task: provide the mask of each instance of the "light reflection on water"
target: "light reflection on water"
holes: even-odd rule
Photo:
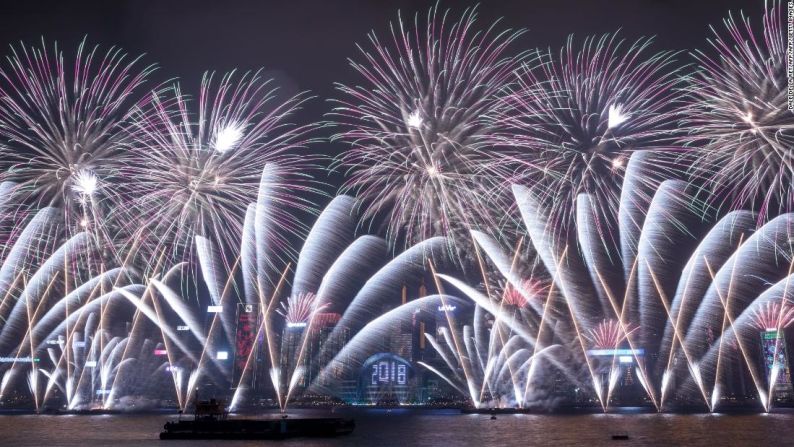
[[[523,446],[614,445],[611,434],[626,433],[631,439],[618,445],[724,445],[729,446],[760,445],[764,446],[791,445],[794,438],[794,412],[750,415],[700,414],[676,415],[670,414],[514,415],[498,415],[494,421],[487,415],[464,415],[452,410],[391,410],[357,409],[339,412],[356,417],[357,427],[352,435],[334,439],[296,439],[278,442],[278,446],[303,446],[374,445],[378,447],[406,447],[414,445],[455,446],[519,445]],[[107,446],[120,447],[159,444],[158,435],[164,423],[177,416],[147,415],[58,416],[40,415],[0,416],[0,445],[18,446]],[[163,441],[162,445],[170,447],[201,445],[259,446],[269,444],[262,441]]]

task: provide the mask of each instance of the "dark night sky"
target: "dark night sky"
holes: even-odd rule
[[[387,0],[372,1],[338,0],[242,1],[207,1],[185,0],[159,1],[103,1],[93,2],[59,1],[31,1],[0,5],[0,44],[5,45],[18,42],[37,43],[43,35],[49,43],[56,40],[70,52],[84,35],[93,43],[121,46],[131,54],[147,53],[146,61],[159,63],[158,81],[180,76],[185,92],[195,92],[204,70],[256,69],[262,67],[276,73],[295,89],[312,91],[318,98],[305,111],[302,120],[319,120],[331,106],[321,99],[334,96],[333,82],[355,83],[360,80],[347,64],[347,57],[357,57],[355,42],[364,43],[367,33],[373,29],[382,35],[388,32],[388,22],[396,18],[398,9],[405,14],[425,13],[433,1]],[[709,24],[718,25],[729,10],[744,9],[758,23],[763,7],[763,0],[727,1],[673,0],[548,1],[515,0],[511,1],[485,1],[480,6],[480,23],[485,25],[502,16],[505,27],[529,29],[515,49],[560,47],[569,33],[581,36],[622,30],[625,37],[632,39],[645,35],[657,35],[657,49],[689,49],[705,46]],[[441,6],[452,8],[457,13],[476,2],[444,1]],[[327,146],[315,149],[334,154],[340,149]]]

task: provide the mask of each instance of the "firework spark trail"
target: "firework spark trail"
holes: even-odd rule
[[[287,403],[282,401],[282,392],[279,364],[276,353],[276,337],[272,328],[271,315],[277,303],[277,295],[280,290],[280,286],[285,282],[286,275],[291,265],[287,264],[268,303],[262,301],[261,304],[263,310],[262,323],[266,339],[271,369],[270,375],[273,387],[276,393],[279,405],[281,411],[284,412]],[[260,291],[260,299],[264,301],[265,295]]]
[[[658,352],[660,348],[658,334],[659,322],[664,319],[665,308],[669,303],[665,298],[670,295],[661,292],[652,275],[661,279],[662,291],[676,286],[681,274],[681,264],[668,262],[679,254],[682,246],[696,240],[701,233],[700,226],[703,216],[693,211],[687,198],[691,196],[687,184],[679,180],[666,180],[659,185],[646,211],[646,217],[638,240],[636,261],[638,261],[635,293],[637,298],[634,302],[637,307],[630,308],[631,316],[640,327],[639,344],[652,352]]]
[[[312,227],[304,242],[299,255],[300,261],[296,264],[295,276],[292,288],[293,295],[298,294],[317,293],[318,305],[325,305],[320,289],[320,285],[330,271],[335,259],[325,255],[329,252],[341,253],[354,243],[354,232],[350,230],[356,227],[354,210],[356,206],[355,198],[347,196],[337,196],[324,209]],[[371,239],[365,236],[364,240]]]
[[[559,53],[538,49],[518,72],[516,82],[501,99],[499,106],[490,118],[496,129],[490,137],[492,144],[509,148],[509,156],[499,159],[500,171],[504,173],[502,187],[517,183],[528,185],[544,204],[550,205],[548,226],[561,236],[574,227],[577,197],[586,192],[592,202],[591,214],[602,244],[612,247],[616,245],[614,216],[619,208],[620,189],[629,157],[636,151],[652,150],[660,152],[673,149],[677,108],[670,106],[679,100],[676,53],[667,51],[649,55],[652,40],[643,38],[628,43],[617,34],[587,37],[579,50],[572,35]],[[653,183],[656,176],[649,168],[641,181]],[[653,170],[675,169],[673,165],[657,163]]]
[[[191,375],[190,381],[194,382],[202,375],[210,375],[214,372],[220,371],[221,379],[217,377],[209,377],[213,380],[222,382],[226,375],[225,367],[216,356],[214,351],[217,347],[216,327],[227,325],[230,318],[228,305],[232,281],[228,280],[220,287],[218,304],[226,310],[220,314],[215,313],[211,321],[209,329],[205,336],[202,328],[196,326],[195,317],[175,291],[165,284],[169,277],[181,269],[182,265],[177,265],[163,275],[162,281],[152,278],[141,299],[131,293],[123,293],[124,297],[134,304],[135,308],[159,328],[167,349],[166,339],[170,340],[176,348],[190,359],[195,368]],[[177,337],[170,325],[161,315],[155,293],[150,293],[150,289],[156,290],[164,297],[167,304],[176,311],[182,323],[187,325],[196,339],[200,341],[201,353],[198,359],[181,338]],[[180,384],[174,378],[174,387],[182,408],[186,408],[195,393],[194,386],[188,386],[180,398]],[[173,359],[177,350],[170,351],[166,349],[169,364],[173,367],[174,363]],[[239,259],[231,267],[229,275],[232,278],[239,265]],[[145,299],[152,295],[152,308],[147,305]],[[208,356],[210,360],[209,366],[205,363]]]
[[[794,321],[794,307],[786,308],[787,301],[782,299],[780,303],[767,302],[765,307],[761,310],[755,309],[756,324],[759,326],[765,325],[762,330],[768,331],[772,329],[779,334]],[[782,337],[776,337],[773,355],[773,361],[768,382],[766,409],[771,408],[774,395],[774,388],[777,384],[777,372],[783,365],[778,364],[779,356],[781,351],[781,341]],[[783,296],[787,296],[794,270],[794,261],[791,261],[785,281]],[[785,346],[782,347],[785,351]]]
[[[437,274],[438,278],[442,279],[450,284],[454,287],[459,290],[484,309],[493,315],[499,314],[499,304],[492,302],[489,298],[470,286],[464,282],[452,276],[445,274]],[[536,343],[536,339],[519,320],[509,313],[502,312],[500,318],[514,333],[520,336],[530,344],[533,345]]]
[[[660,411],[664,409],[665,399],[667,395],[669,383],[674,356],[669,354],[676,351],[676,344],[681,346],[687,365],[690,371],[696,370],[697,365],[686,348],[680,329],[682,312],[677,312],[674,319],[669,301],[651,268],[649,270],[650,274],[664,307],[668,323],[665,327],[665,338],[670,330],[672,334],[672,340],[662,340],[660,360],[657,364],[657,374],[664,365],[665,370],[661,374],[659,407]],[[691,260],[687,264],[681,278],[683,286],[679,285],[682,298],[680,304],[682,308],[686,303],[686,298],[692,282],[692,260],[698,257],[700,251],[696,250]],[[715,404],[709,401],[701,380],[697,380],[697,385],[706,405],[713,410]],[[667,353],[668,359],[665,367],[664,357]],[[669,351],[665,349],[669,343]],[[673,305],[679,304],[673,300]]]
[[[522,244],[524,239],[520,238],[514,250],[514,255],[509,268],[505,275],[509,282],[502,290],[499,308],[492,331],[492,341],[497,341],[493,334],[497,334],[502,350],[506,349],[508,343],[514,340],[519,340],[519,337],[513,337],[512,330],[507,334],[510,338],[506,343],[504,330],[500,324],[500,316],[505,312],[505,308],[515,309],[519,312],[532,301],[533,310],[537,311],[537,299],[542,291],[542,287],[535,279],[518,279],[516,272]],[[484,261],[480,254],[480,246],[491,255],[501,252],[495,249],[494,240],[479,232],[472,231],[472,236],[475,241],[475,250],[485,286],[486,295],[491,296],[489,284],[485,270]],[[521,393],[518,376],[522,369],[514,367],[510,361],[505,365],[509,371],[513,383],[514,397],[520,407],[524,406],[532,374],[532,369],[526,372],[526,378],[525,391]],[[499,267],[503,271],[506,264],[504,255],[497,256]],[[494,354],[495,343],[489,343],[487,356],[490,360]],[[532,353],[529,358],[533,360],[538,353],[539,343],[535,343],[532,347]],[[490,382],[486,373],[481,390],[480,401],[485,390],[485,384]],[[541,320],[538,326],[538,335],[541,333],[545,312],[540,315]],[[518,286],[513,286],[510,281],[518,282]]]
[[[552,299],[555,293],[553,281],[547,288],[547,293],[541,314],[536,337],[537,342],[534,347],[533,350],[532,358],[536,358],[539,352],[538,348],[542,346],[542,341],[543,330],[547,325],[547,321],[552,318],[549,316]],[[530,387],[535,371],[537,370],[535,361],[530,366],[527,374],[526,384],[524,392],[524,399],[525,402],[530,391]],[[551,332],[553,328],[549,327],[549,331]]]
[[[438,291],[445,318],[447,322],[448,331],[452,334],[450,346],[454,344],[454,351],[459,363],[463,368],[464,373],[471,395],[474,395],[476,389],[474,385],[472,368],[470,355],[464,356],[465,352],[464,350],[465,344],[461,344],[461,339],[456,326],[457,322],[454,316],[450,311],[450,308],[445,297],[445,293],[432,260],[428,260],[428,264]],[[497,324],[496,331],[499,332],[498,323],[497,319]]]
[[[736,339],[738,343],[739,350],[746,365],[758,393],[758,397],[761,401],[765,411],[769,409],[769,403],[765,397],[762,384],[748,356],[747,349],[742,342],[741,337]],[[718,288],[717,293],[719,297],[720,303],[723,306],[722,310],[727,318],[729,327],[735,327],[735,318],[730,314],[734,313],[727,300],[730,298],[731,288],[729,285],[727,297],[723,297],[723,295]],[[709,264],[708,259],[703,258],[705,263],[713,280],[716,280],[716,274]],[[722,344],[717,344],[717,356],[719,360]],[[715,376],[715,383],[717,381]],[[732,271],[732,276],[734,272]]]
[[[507,284],[502,290],[502,296],[497,307],[492,309],[496,311],[494,327],[491,331],[484,362],[485,366],[481,366],[483,378],[478,398],[471,397],[476,406],[485,399],[486,386],[493,396],[501,393],[499,375],[509,372],[511,387],[516,402],[521,408],[529,403],[531,385],[536,367],[536,357],[557,345],[541,347],[540,338],[546,325],[553,287],[548,287],[548,295],[543,305],[539,305],[537,297],[546,289],[534,279],[523,279],[516,270],[522,237],[511,261],[493,238],[479,231],[470,231],[476,243],[475,247],[487,296],[491,297],[491,289],[483,259],[480,255],[481,249],[486,253],[497,269],[507,280]],[[512,335],[514,322],[509,326],[510,338],[506,342],[499,324],[508,308],[516,305],[517,313],[507,313],[512,316],[520,316],[523,325],[527,325],[531,329],[533,325],[537,325],[537,336],[529,344],[531,349],[521,348],[516,349],[507,357],[508,361],[497,366],[504,358],[509,344],[516,344],[520,338],[525,345],[528,340],[520,335]],[[482,354],[478,354],[481,337],[476,337],[474,348],[466,347],[470,357],[482,358]],[[520,355],[528,355],[526,361],[520,365],[516,365],[514,359]],[[534,322],[531,312],[535,313],[534,319],[539,318],[539,322]],[[523,375],[525,383],[522,388],[520,382]],[[478,305],[474,313],[484,309]],[[480,298],[469,295],[475,302]],[[517,295],[510,299],[510,294]]]
[[[25,307],[29,305],[37,305],[43,298],[43,292],[54,276],[61,272],[62,266],[71,255],[69,251],[79,251],[87,246],[87,238],[85,233],[80,233],[71,238],[58,248],[29,276],[25,275],[25,285],[7,317],[6,324],[0,329],[0,351],[5,351],[19,342],[22,333],[29,329],[30,320],[24,318]]]
[[[794,119],[788,109],[786,68],[785,17],[783,2],[773,1],[766,4],[760,28],[751,26],[750,18],[741,13],[738,18],[732,14],[723,20],[723,30],[712,27],[713,37],[708,41],[715,55],[702,51],[693,52],[699,69],[688,78],[686,117],[682,122],[689,132],[684,142],[699,149],[693,152],[697,157],[692,164],[692,173],[704,183],[704,191],[715,191],[710,202],[732,209],[748,208],[758,212],[759,225],[779,212],[791,211],[794,203],[794,153],[790,150],[794,142]]]
[[[27,376],[32,402],[38,408],[48,403],[53,396],[53,390],[59,390],[68,408],[90,407],[101,390],[103,405],[114,406],[123,389],[132,392],[159,391],[154,385],[146,384],[140,389],[140,378],[154,371],[159,363],[152,353],[156,342],[141,338],[133,323],[133,337],[141,342],[130,343],[127,336],[121,350],[118,343],[109,343],[106,329],[110,320],[123,323],[125,315],[112,309],[124,303],[124,292],[132,295],[144,293],[142,286],[126,285],[134,274],[127,267],[131,252],[120,267],[107,269],[101,263],[97,272],[93,272],[93,259],[97,250],[95,233],[87,231],[71,234],[58,230],[62,225],[60,210],[47,206],[31,216],[12,212],[0,215],[0,227],[13,229],[6,237],[0,259],[0,291],[3,297],[0,306],[3,322],[0,326],[0,355],[18,360],[3,366],[1,395],[16,387],[15,378]],[[159,328],[166,347],[177,345],[179,349],[166,349],[170,361],[160,365],[164,367],[176,363],[172,353],[183,352],[187,349],[165,325],[156,302],[154,311],[142,306],[128,307],[142,311]],[[91,177],[81,180],[81,193],[96,193]],[[118,378],[121,367],[127,372],[123,380]],[[42,390],[41,374],[47,381]],[[105,291],[112,284],[112,292]]]
[[[3,245],[3,262],[0,268],[0,292],[3,296],[0,306],[0,319],[7,324],[13,301],[17,297],[14,293],[16,285],[21,281],[22,276],[26,275],[28,269],[33,267],[35,260],[32,251],[36,249],[41,257],[47,253],[46,241],[47,235],[51,233],[53,222],[57,213],[55,209],[48,207],[36,213],[26,224],[16,237],[7,239]]]
[[[490,167],[496,154],[488,147],[484,137],[491,131],[481,118],[490,113],[496,103],[496,96],[524,55],[507,56],[506,51],[523,31],[496,31],[497,22],[483,31],[475,27],[476,9],[467,9],[456,23],[447,12],[432,6],[423,25],[416,16],[412,27],[400,17],[391,27],[391,43],[381,42],[373,32],[370,37],[371,50],[360,47],[365,63],[351,62],[352,67],[366,80],[366,86],[337,85],[342,96],[332,114],[342,128],[333,138],[352,145],[338,160],[339,167],[350,174],[342,190],[356,192],[366,208],[362,218],[385,218],[386,235],[390,241],[404,241],[405,248],[433,236],[448,236],[453,254],[460,256],[458,244],[469,244],[468,227],[490,227],[495,220],[493,204],[485,199],[496,177]]]
[[[539,280],[527,279],[523,279],[518,287],[516,287],[509,285],[505,287],[503,299],[506,305],[522,308],[530,304],[531,301],[538,300],[543,301],[543,296],[545,295],[546,287]]]
[[[670,324],[665,327],[661,345],[660,360],[667,359],[667,368],[673,362],[675,355],[671,354],[677,350],[676,344],[682,347],[689,365],[693,364],[683,343],[684,329],[689,327],[700,303],[699,298],[703,297],[711,285],[707,268],[703,262],[703,256],[707,256],[712,266],[717,269],[721,268],[734,252],[735,241],[746,238],[752,232],[755,220],[753,214],[747,211],[735,211],[728,214],[709,230],[707,234],[701,238],[699,243],[692,255],[682,270],[677,288],[670,307]],[[660,367],[665,361],[659,361]]]
[[[758,296],[759,292],[765,290],[772,280],[776,281],[786,273],[780,270],[779,259],[783,256],[790,256],[789,238],[787,232],[794,221],[794,214],[785,214],[775,218],[748,237],[744,243],[736,249],[730,257],[719,269],[709,261],[706,265],[710,285],[707,291],[698,302],[698,308],[688,326],[685,337],[686,346],[699,356],[703,354],[708,346],[702,335],[718,317],[720,322],[724,311],[724,297],[728,296],[732,287],[736,289],[731,299],[733,309],[731,313],[736,314],[747,307]],[[734,283],[734,277],[742,278]]]
[[[469,352],[477,350],[480,369],[483,370],[483,374],[479,397],[475,399],[472,396],[475,406],[479,406],[479,403],[483,401],[487,387],[493,395],[494,389],[488,378],[490,372],[491,360],[493,358],[494,342],[496,338],[493,335],[497,332],[500,336],[500,341],[504,344],[501,330],[493,331],[492,329],[490,343],[488,343],[487,352],[485,355],[487,359],[484,368],[482,356],[479,352],[479,346],[475,346],[475,349],[471,349],[469,345],[470,337],[465,337],[466,347]],[[492,239],[476,231],[472,231],[471,233],[474,244],[476,258],[482,276],[484,289],[487,296],[491,297],[491,287],[479,246],[484,245],[489,248],[495,246]],[[520,302],[522,291],[517,290],[508,284],[503,291],[502,305],[507,302],[511,290],[520,296],[512,301]],[[515,263],[520,247],[523,243],[522,237],[517,244],[514,258],[507,273],[512,280]],[[507,262],[506,256],[501,256],[499,265],[503,270]],[[498,324],[494,328],[499,329]],[[465,331],[468,326],[464,326]],[[478,310],[482,308],[477,306]]]
[[[69,354],[73,342],[78,340],[80,327],[86,327],[86,338],[93,332],[90,328],[91,317],[112,298],[120,298],[120,295],[114,292],[94,299],[89,298],[97,289],[99,282],[95,281],[73,291],[74,295],[70,294],[65,297],[55,306],[51,309],[47,309],[45,315],[30,324],[30,334],[26,339],[31,341],[31,346],[24,352],[31,357],[38,356],[47,349],[47,341],[65,337],[65,345],[61,346],[62,352],[59,357],[53,357],[52,363],[59,372],[64,362],[68,367],[65,378],[67,382],[76,385],[73,381],[77,379],[73,374],[81,374],[80,370],[84,367],[76,363],[86,359],[75,359],[75,353]],[[56,319],[62,310],[71,300],[74,305],[81,304],[65,318]],[[67,402],[72,402],[73,396],[71,392],[67,394]],[[141,286],[125,286],[124,289],[134,290]],[[49,394],[49,389],[42,400],[46,401]],[[22,355],[23,351],[19,351],[19,355]]]
[[[366,282],[356,293],[331,336],[336,337],[343,328],[350,328],[359,329],[361,322],[370,321],[381,310],[377,305],[383,298],[399,288],[407,278],[413,278],[425,272],[425,260],[428,253],[436,253],[440,259],[445,252],[444,248],[447,241],[442,237],[435,237],[424,241],[408,249],[397,256],[376,272],[370,276]]]

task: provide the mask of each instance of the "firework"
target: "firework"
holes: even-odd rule
[[[494,204],[485,198],[495,177],[489,173],[490,160],[495,156],[484,141],[490,127],[482,120],[496,105],[495,98],[522,56],[505,56],[507,48],[521,33],[512,31],[497,32],[494,25],[482,32],[475,29],[476,9],[467,10],[456,23],[445,12],[434,6],[429,11],[425,24],[416,16],[412,27],[401,18],[391,28],[391,44],[383,43],[373,32],[369,38],[372,50],[362,49],[364,63],[352,62],[352,67],[366,80],[365,85],[356,86],[338,85],[344,98],[338,101],[333,114],[343,129],[333,138],[349,143],[352,147],[341,156],[339,163],[351,176],[342,189],[356,191],[366,210],[364,218],[376,217],[385,218],[387,238],[392,241],[404,239],[407,246],[431,236],[449,236],[453,247],[469,237],[460,229],[492,224]]]
[[[57,45],[49,46],[43,42],[40,47],[12,46],[5,66],[0,69],[0,145],[0,179],[17,183],[15,194],[23,207],[59,206],[64,213],[67,224],[74,227],[88,216],[96,215],[100,203],[107,203],[103,211],[107,214],[124,201],[111,184],[119,182],[120,171],[132,161],[127,130],[131,111],[143,97],[139,92],[155,66],[142,66],[139,58],[132,58],[116,47],[103,53],[98,46],[89,47],[84,40],[78,47],[73,59],[63,53]]]
[[[511,155],[499,159],[508,182],[528,185],[544,203],[554,204],[548,225],[556,232],[563,233],[574,226],[576,203],[579,194],[587,194],[593,204],[594,216],[612,216],[618,209],[619,191],[629,157],[635,151],[669,149],[671,131],[677,118],[673,104],[679,95],[675,87],[677,82],[674,51],[649,54],[652,39],[641,39],[629,44],[616,34],[585,38],[582,49],[578,49],[572,36],[558,54],[539,50],[518,72],[517,81],[502,99],[496,113],[492,115],[494,126],[499,129],[492,134],[492,142],[512,150]],[[612,222],[598,222],[602,233],[607,233]],[[641,176],[644,182],[651,179]]]
[[[196,103],[191,103],[177,84],[166,93],[152,95],[150,103],[138,110],[133,117],[134,150],[142,163],[128,168],[128,175],[136,180],[129,185],[129,193],[133,198],[129,220],[139,227],[136,234],[153,242],[155,252],[162,248],[170,250],[176,260],[184,248],[191,245],[195,235],[210,236],[224,248],[238,246],[247,205],[256,200],[258,192],[267,195],[258,199],[273,202],[272,224],[283,230],[272,233],[274,250],[289,252],[288,238],[304,229],[295,213],[314,210],[308,195],[317,192],[308,172],[315,167],[316,157],[306,151],[307,145],[314,141],[312,134],[317,125],[295,125],[292,121],[298,111],[309,98],[304,94],[283,98],[271,81],[263,78],[261,72],[246,73],[240,76],[233,72],[222,76],[218,83],[212,73],[204,75]]]
[[[610,258],[595,242],[598,238],[597,219],[577,219],[576,238],[562,246],[547,225],[555,205],[542,201],[526,187],[514,186],[513,191],[531,241],[564,302],[569,319],[555,311],[545,317],[556,320],[554,335],[589,372],[589,381],[598,400],[607,408],[615,386],[625,369],[619,363],[633,364],[637,379],[652,403],[661,409],[674,396],[701,396],[706,408],[714,410],[731,384],[724,378],[727,363],[749,372],[759,400],[767,410],[772,402],[754,356],[758,326],[782,328],[791,322],[791,312],[779,302],[791,300],[790,281],[794,279],[790,238],[790,229],[794,214],[783,214],[757,228],[756,215],[747,210],[733,211],[713,223],[704,221],[701,213],[687,205],[697,190],[684,180],[663,180],[649,201],[637,199],[644,192],[628,187],[642,165],[629,161],[616,214],[643,216],[639,221],[611,216],[619,226],[617,234],[622,251],[619,259]],[[520,281],[509,269],[509,259],[490,238],[475,233],[478,244],[512,287]],[[479,304],[489,302],[477,291],[452,278],[443,277]],[[576,201],[578,216],[590,216],[593,201],[585,195]],[[625,342],[624,352],[616,365],[614,355],[592,351],[621,348]],[[601,355],[611,357],[609,362],[599,360]],[[648,156],[637,152],[632,158]]]
[[[619,321],[612,319],[608,320],[604,319],[597,326],[589,331],[589,339],[593,344],[593,348],[598,349],[615,349],[637,328],[631,329],[628,328],[624,331]]]
[[[282,308],[278,312],[283,316],[288,327],[292,327],[305,326],[310,320],[315,313],[319,310],[316,305],[316,295],[312,293],[301,293],[301,294],[290,296],[286,301],[281,303]]]
[[[118,301],[122,293],[111,290],[115,287],[125,291],[140,291],[143,287],[131,283],[134,273],[123,267],[112,268],[92,261],[98,254],[90,231],[82,231],[69,235],[63,232],[62,210],[45,206],[28,218],[12,213],[0,213],[0,226],[21,229],[4,236],[0,243],[4,248],[0,254],[0,357],[8,361],[0,362],[0,397],[16,393],[21,379],[26,377],[32,403],[36,408],[60,398],[70,408],[91,406],[100,394],[111,389],[107,379],[113,377],[122,357],[114,353],[121,337],[110,330],[132,317]],[[142,372],[155,365],[138,356],[141,362],[132,368]],[[82,193],[89,194],[92,181],[84,180]],[[132,347],[140,348],[140,338],[130,337]]]
[[[237,407],[253,397],[254,383],[266,383],[268,376],[282,411],[294,399],[310,389],[329,394],[337,392],[336,383],[327,378],[333,371],[351,367],[347,360],[351,354],[336,356],[354,334],[379,317],[385,304],[399,299],[402,284],[417,280],[424,270],[423,254],[429,252],[443,254],[446,243],[442,237],[423,242],[388,262],[388,244],[381,238],[369,235],[354,238],[357,226],[356,201],[350,196],[337,196],[322,212],[306,237],[290,282],[291,262],[278,263],[267,235],[267,225],[260,225],[260,220],[271,214],[280,205],[270,200],[258,200],[248,207],[243,226],[238,260],[231,268],[223,264],[225,256],[211,239],[196,237],[197,259],[204,285],[209,292],[211,320],[202,327],[201,312],[188,303],[195,298],[175,285],[183,282],[182,276],[194,274],[187,261],[170,270],[166,279],[150,278],[156,292],[149,303],[143,293],[124,293],[125,297],[163,332],[163,338],[169,342],[168,357],[182,358],[191,352],[189,347],[197,346],[201,354],[179,364],[183,375],[189,374],[192,381],[209,380],[223,387],[235,389],[230,405]],[[241,349],[240,326],[234,329],[235,321],[245,311],[250,343],[262,340],[256,349]],[[195,397],[195,388],[175,380],[175,393],[181,406],[189,405]],[[174,326],[183,327],[180,344],[170,337]],[[232,361],[231,353],[223,350],[230,345],[237,347],[232,368],[226,361]],[[434,309],[440,305],[438,297],[427,300],[427,308]],[[374,343],[381,341],[382,334],[363,336]],[[260,361],[253,358],[257,351],[265,358]],[[219,350],[224,352],[223,358],[216,357]]]
[[[750,208],[759,211],[759,219],[764,219],[778,211],[789,211],[794,201],[794,153],[790,150],[794,142],[794,117],[788,109],[786,68],[785,13],[780,3],[774,2],[766,11],[760,25],[751,26],[750,19],[742,13],[738,18],[732,15],[725,19],[723,33],[713,29],[714,36],[709,42],[716,55],[712,56],[699,50],[693,54],[699,64],[697,72],[688,77],[688,103],[684,123],[688,130],[687,143],[698,149],[695,153],[698,157],[693,166],[693,173],[705,182],[707,190],[717,192],[712,201],[725,205],[730,209]]]
[[[767,302],[766,304],[757,308],[754,312],[756,327],[761,330],[777,330],[784,329],[791,325],[794,321],[794,307],[790,305],[787,307],[785,302],[781,307],[781,303]]]
[[[510,306],[520,307],[524,307],[531,301],[535,300],[542,301],[546,299],[547,292],[547,287],[538,280],[527,279],[520,282],[520,287],[515,287],[509,284],[505,288],[503,299],[503,303]]]

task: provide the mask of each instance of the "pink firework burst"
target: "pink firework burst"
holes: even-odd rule
[[[516,81],[503,96],[497,113],[492,116],[496,130],[491,136],[493,144],[504,148],[513,155],[501,158],[499,172],[505,172],[504,183],[526,185],[549,208],[550,226],[559,235],[575,225],[576,202],[580,194],[589,194],[597,216],[617,215],[620,189],[629,158],[636,151],[672,151],[678,110],[673,106],[681,95],[678,88],[679,79],[675,52],[651,52],[652,40],[643,38],[630,43],[615,34],[587,37],[580,46],[571,36],[560,51],[537,50],[535,57],[518,71]],[[652,182],[661,167],[673,169],[673,156],[666,164],[654,166],[642,180]],[[612,224],[598,221],[600,227]]]
[[[216,78],[211,72],[204,75],[196,100],[183,93],[178,84],[165,93],[153,94],[149,103],[135,114],[133,123],[134,149],[141,162],[124,171],[130,177],[129,194],[134,197],[132,217],[141,216],[133,224],[155,251],[167,247],[176,257],[192,244],[195,235],[213,236],[224,250],[238,245],[246,209],[252,203],[263,199],[276,205],[268,223],[276,229],[268,242],[275,252],[292,254],[288,238],[307,229],[297,214],[316,210],[310,197],[318,193],[317,184],[309,174],[317,167],[317,156],[308,150],[308,145],[316,141],[314,132],[319,125],[312,123],[301,125],[296,123],[295,116],[310,97],[303,93],[291,97],[281,95],[273,81],[264,77],[261,71],[238,74],[232,72]]]
[[[459,21],[453,21],[447,12],[432,6],[424,24],[417,18],[405,22],[401,16],[391,27],[391,39],[382,42],[374,33],[370,34],[370,49],[361,48],[364,63],[352,62],[352,66],[365,80],[357,86],[338,85],[341,96],[333,113],[341,131],[333,137],[351,145],[339,160],[339,165],[350,175],[343,189],[356,192],[363,202],[365,219],[374,218],[385,223],[387,236],[391,241],[401,240],[407,246],[432,236],[449,236],[450,248],[457,249],[460,243],[469,244],[468,228],[493,227],[495,205],[487,196],[498,176],[489,171],[495,155],[485,140],[491,128],[483,118],[493,112],[497,95],[510,79],[523,55],[506,56],[508,46],[522,33],[509,30],[498,32],[495,25],[482,30],[475,27],[476,9],[465,10]]]
[[[18,211],[54,206],[61,208],[67,227],[74,232],[84,231],[88,226],[101,233],[112,232],[110,217],[116,209],[126,207],[127,197],[119,192],[119,186],[127,182],[120,174],[128,166],[140,163],[129,150],[130,138],[128,128],[132,112],[146,96],[144,86],[155,65],[142,65],[140,57],[131,57],[119,48],[112,47],[105,50],[82,41],[74,52],[65,52],[57,44],[49,45],[43,41],[39,46],[11,46],[11,53],[0,68],[0,180],[16,183],[13,193]],[[108,243],[112,234],[100,238]]]
[[[542,301],[546,299],[546,295],[548,292],[548,287],[546,286],[538,280],[526,279],[521,282],[520,290],[509,283],[506,287],[503,298],[503,303],[506,305],[518,307],[524,307],[531,301]]]
[[[627,324],[624,331],[618,321],[613,319],[608,320],[604,319],[594,328],[589,331],[588,337],[593,344],[593,348],[598,349],[615,349],[631,334],[638,328]]]
[[[794,116],[788,109],[786,60],[785,13],[781,2],[774,1],[765,11],[759,27],[757,22],[752,27],[750,19],[742,13],[737,17],[732,14],[725,20],[723,32],[713,27],[714,36],[709,42],[716,55],[699,51],[694,53],[699,65],[698,70],[689,78],[688,97],[684,123],[688,131],[686,142],[697,149],[694,153],[697,157],[692,170],[708,186],[703,190],[712,191],[711,202],[730,208],[750,208],[759,211],[759,218],[763,219],[782,211],[790,211],[794,202],[794,126]]]
[[[302,326],[308,324],[316,312],[320,311],[323,306],[318,306],[315,293],[308,292],[290,296],[286,301],[281,303],[281,307],[278,311],[285,319],[287,326]]]
[[[794,306],[788,305],[784,302],[782,306],[776,302],[767,302],[754,311],[754,320],[757,327],[762,330],[774,329],[775,330],[786,328],[794,322]]]

